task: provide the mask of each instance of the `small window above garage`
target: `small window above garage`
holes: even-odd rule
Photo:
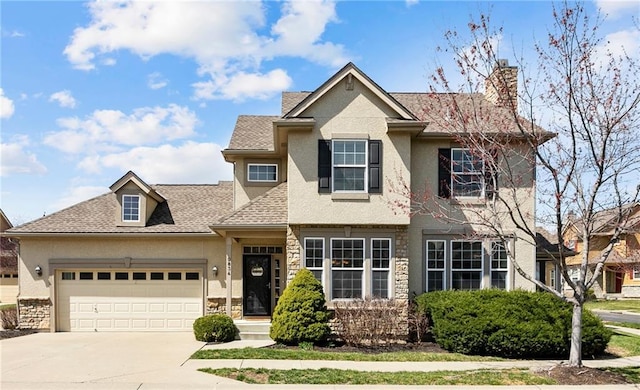
[[[116,226],[145,226],[149,218],[152,214],[158,204],[166,200],[133,172],[130,171],[113,184],[110,188],[116,196],[117,203],[116,222]]]

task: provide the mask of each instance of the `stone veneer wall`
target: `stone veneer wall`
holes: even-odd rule
[[[394,297],[399,306],[403,308],[401,315],[402,319],[401,323],[406,324],[403,328],[398,330],[398,339],[406,339],[409,333],[408,324],[409,284],[409,263],[408,252],[409,244],[408,227],[403,225],[401,226],[394,226],[395,230],[395,262]],[[286,245],[287,263],[287,283],[291,281],[297,272],[301,267],[301,261],[302,245],[300,239],[300,229],[306,227],[330,227],[334,228],[337,226],[325,226],[309,225],[301,226],[298,225],[294,226],[288,226],[287,231]],[[382,227],[379,226],[357,226],[360,227],[374,229]],[[386,225],[384,228],[390,228]]]
[[[221,298],[207,298],[206,314],[218,314],[216,313],[226,314],[226,296]],[[234,319],[242,319],[242,298],[232,298],[231,307],[231,317]]]
[[[24,329],[34,329],[39,330],[50,329],[51,323],[51,311],[52,303],[50,298],[18,298],[18,306],[19,328]]]

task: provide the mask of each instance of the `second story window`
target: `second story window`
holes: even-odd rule
[[[467,149],[451,149],[451,188],[453,197],[479,197],[483,196],[484,188],[484,165],[482,159],[474,155]]]
[[[123,195],[122,200],[122,220],[125,222],[140,222],[140,196],[136,195]]]
[[[277,182],[278,179],[277,174],[277,164],[248,164],[248,175],[247,177],[249,182]]]
[[[363,140],[333,140],[333,191],[340,191],[363,192],[366,190],[367,152],[367,141]]]

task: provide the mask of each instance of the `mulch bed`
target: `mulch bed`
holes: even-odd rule
[[[33,330],[11,329],[0,329],[0,340],[23,336],[25,336],[31,334],[37,333],[37,331]]]

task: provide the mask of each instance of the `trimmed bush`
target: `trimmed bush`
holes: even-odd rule
[[[237,330],[232,320],[229,316],[222,314],[213,314],[201,317],[195,320],[193,326],[194,333],[196,340],[206,342],[228,342],[234,340],[237,333]]]
[[[0,307],[0,321],[3,329],[9,330],[17,328],[18,324],[17,308],[15,304],[5,305],[7,306]]]
[[[297,345],[303,342],[317,343],[325,340],[331,332],[328,325],[329,315],[325,306],[325,296],[321,284],[308,269],[301,269],[287,286],[279,299],[274,311],[270,331],[270,337],[277,342],[289,345]]]
[[[564,358],[568,356],[570,348],[572,306],[549,293],[538,292],[534,293],[522,291],[481,290],[477,291],[441,291],[422,294],[416,300],[418,311],[426,314],[430,320],[435,341],[444,349],[465,354],[498,356],[512,358]],[[611,332],[605,328],[600,320],[588,310],[583,311],[583,356],[595,356],[603,353],[611,337]]]

